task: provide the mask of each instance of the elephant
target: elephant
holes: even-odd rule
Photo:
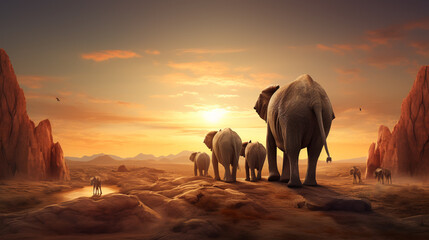
[[[261,143],[257,142],[252,143],[251,140],[248,142],[243,142],[242,144],[242,148],[240,154],[241,156],[245,157],[246,181],[250,181],[255,182],[258,180],[261,180],[261,174],[264,162],[265,162],[266,154],[266,149]],[[251,172],[251,180],[249,177],[249,168]],[[258,172],[257,177],[255,174],[255,168]]]
[[[210,164],[210,158],[208,154],[207,153],[193,152],[190,156],[189,160],[190,159],[193,163],[194,161],[194,175],[197,176],[197,169],[199,173],[199,176],[206,176],[208,175],[208,171]]]
[[[377,168],[374,173],[374,175],[378,182],[382,182],[383,185],[384,183],[384,178],[383,169],[381,168]]]
[[[93,195],[96,195],[101,196],[102,194],[101,185],[101,181],[100,177],[96,176],[95,176],[91,178],[91,180],[90,184],[93,185]]]
[[[238,166],[239,157],[242,145],[241,139],[237,133],[229,128],[225,128],[225,129],[217,131],[212,131],[208,133],[203,141],[206,145],[212,152],[212,163],[214,171],[215,180],[220,180],[218,165],[218,161],[224,166],[225,170],[224,180],[227,182],[236,182],[236,174]],[[230,170],[230,166],[232,166],[232,171]]]
[[[355,166],[354,165],[352,169],[350,169],[350,175],[353,175],[353,184],[358,183],[362,183],[361,178],[361,172],[359,168]]]
[[[326,142],[326,138],[329,133],[332,121],[335,117],[331,103],[324,89],[308,75],[304,74],[288,85],[281,87],[279,85],[267,87],[260,94],[254,108],[258,114],[267,124],[267,130],[266,145],[268,158],[269,172],[268,181],[279,181],[288,182],[288,187],[301,187],[302,183],[299,177],[298,164],[299,151],[303,148],[307,148],[308,160],[307,175],[303,184],[313,186],[317,185],[316,178],[316,169],[318,158],[324,145],[328,157],[327,162],[331,162],[331,159]],[[281,178],[277,166],[277,147],[283,151],[283,166]]]

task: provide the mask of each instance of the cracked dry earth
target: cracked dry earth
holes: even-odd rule
[[[353,239],[372,238],[376,235],[378,239],[400,239],[412,237],[416,239],[426,239],[429,235],[428,214],[427,203],[429,195],[427,185],[412,186],[402,185],[382,186],[371,182],[360,185],[351,185],[351,178],[347,174],[347,166],[337,165],[337,173],[325,173],[322,166],[318,187],[304,187],[300,189],[290,189],[285,184],[262,181],[255,183],[242,180],[232,184],[213,180],[208,177],[194,177],[187,174],[144,167],[135,167],[124,173],[112,171],[114,167],[102,166],[71,167],[72,182],[66,183],[38,183],[34,186],[45,189],[46,196],[55,196],[48,189],[64,189],[69,190],[86,184],[85,180],[96,173],[102,177],[105,185],[117,185],[119,192],[96,197],[82,197],[69,201],[43,206],[44,198],[37,194],[32,198],[39,199],[39,204],[0,215],[0,235],[2,239],[74,239],[79,238],[104,239],[287,239]],[[0,190],[4,193],[11,192],[18,183],[4,182],[0,186]]]

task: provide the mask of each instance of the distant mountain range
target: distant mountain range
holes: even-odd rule
[[[152,154],[145,154],[141,153],[133,157],[123,158],[115,155],[100,153],[89,156],[77,157],[64,157],[68,160],[80,162],[84,162],[94,164],[116,164],[122,161],[136,161],[151,160],[161,162],[187,163],[190,163],[189,157],[192,152],[190,151],[183,151],[177,154],[172,154],[165,156],[159,156],[157,157]],[[348,163],[357,163],[361,162],[363,163],[367,161],[367,157],[359,157],[359,158],[336,160],[334,159],[335,162]],[[278,162],[282,162],[283,160],[282,156],[278,155]],[[308,159],[300,159],[300,161],[305,161]],[[319,161],[324,161],[323,159],[319,159]],[[209,153],[210,157],[212,155]]]
[[[65,157],[67,160],[83,162],[100,163],[112,162],[112,160],[116,161],[133,160],[146,160],[165,161],[169,161],[180,162],[189,161],[189,156],[190,156],[192,152],[190,151],[183,151],[177,154],[172,154],[165,156],[159,156],[157,157],[151,154],[145,154],[141,153],[133,157],[124,158],[114,155],[101,153],[92,155],[91,156],[73,157],[67,156]]]

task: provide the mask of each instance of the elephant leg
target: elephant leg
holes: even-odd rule
[[[258,168],[257,180],[261,180],[261,176],[262,168],[261,166],[259,170]]]
[[[199,176],[203,176],[203,170],[201,169],[199,169]]]
[[[102,195],[101,185],[100,188],[100,195]]]
[[[321,139],[322,138],[315,138],[315,140],[314,138],[308,147],[307,146],[308,159],[308,163],[306,177],[304,183],[304,185],[315,186],[317,185],[316,176],[316,172],[317,162],[320,154],[323,147],[323,143]]]
[[[255,167],[251,168],[251,182],[256,182],[257,178],[256,180],[255,168],[253,168]]]
[[[302,187],[302,184],[299,175],[298,161],[299,155],[299,148],[297,151],[297,148],[285,148],[292,150],[287,152],[287,153],[290,163],[290,171],[291,169],[290,179],[288,183],[288,187]]]
[[[248,162],[249,161],[245,160],[245,168],[246,176],[245,180],[248,181],[250,181],[249,174],[249,167]]]
[[[289,159],[286,153],[284,151],[283,153],[283,161],[282,174],[280,178],[280,181],[285,183],[289,182],[290,176],[290,164]]]
[[[238,162],[238,158],[236,162],[232,167],[232,181],[234,182],[236,181],[236,177],[238,165],[239,164]]]
[[[195,161],[194,164],[194,176],[197,176],[197,166]]]
[[[268,159],[269,172],[268,181],[278,181],[280,178],[280,176],[277,165],[277,148],[275,140],[271,132],[269,125],[267,123],[267,132],[266,143]]]
[[[233,182],[233,181],[230,170],[230,166],[229,164],[225,166],[225,170],[224,181],[227,182]]]
[[[212,153],[212,161],[213,169],[215,177],[216,178],[214,179],[219,181],[220,179],[218,165],[218,160],[215,155],[216,154]]]

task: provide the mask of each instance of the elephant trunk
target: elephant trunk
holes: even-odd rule
[[[314,111],[316,116],[319,127],[322,140],[326,152],[328,156],[326,161],[329,162],[333,161],[332,160],[329,153],[326,140],[326,136],[324,128],[323,120],[322,115],[322,108],[321,104],[315,104],[315,106],[313,108]]]

